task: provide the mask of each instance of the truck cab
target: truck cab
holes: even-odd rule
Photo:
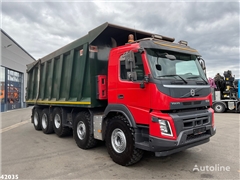
[[[177,44],[168,39],[167,40],[160,36],[150,38],[145,38],[126,45],[117,47],[111,50],[109,58],[108,75],[108,105],[106,109],[106,113],[110,111],[120,111],[128,115],[129,120],[136,132],[135,137],[136,147],[146,150],[155,152],[156,156],[165,156],[187,148],[208,142],[210,137],[215,134],[215,130],[213,111],[211,107],[212,100],[211,95],[211,91],[205,75],[200,63],[200,54],[194,49],[187,46],[186,42]]]

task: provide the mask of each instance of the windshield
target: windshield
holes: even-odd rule
[[[154,78],[163,79],[179,79],[184,81],[192,79],[198,79],[202,81],[207,81],[206,77],[197,59],[197,55],[184,54],[175,52],[156,49],[146,49],[149,63],[152,73],[152,74]],[[171,55],[173,55],[177,58],[173,59],[174,58],[167,59],[166,54]]]

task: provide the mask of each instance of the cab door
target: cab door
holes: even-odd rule
[[[119,62],[118,82],[117,95],[117,101],[119,104],[123,104],[129,109],[133,116],[137,124],[148,124],[149,118],[150,103],[149,84],[145,82],[144,83],[143,82],[144,81],[144,76],[148,74],[145,73],[150,71],[147,70],[147,64],[144,55],[144,53],[136,52],[135,54],[134,52],[135,67],[133,67],[132,71],[137,74],[134,80],[129,80],[128,75],[131,70],[126,68],[126,63],[124,58],[120,57]],[[144,84],[144,87],[140,87],[141,82],[142,83]]]

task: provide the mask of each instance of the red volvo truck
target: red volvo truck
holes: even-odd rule
[[[186,40],[175,43],[173,38],[163,36],[106,23],[92,30],[85,36],[75,41],[27,66],[28,79],[26,99],[28,105],[34,105],[32,112],[32,122],[36,130],[41,130],[46,134],[54,132],[60,137],[64,136],[72,131],[77,145],[84,150],[96,146],[98,141],[105,141],[108,152],[113,161],[121,165],[127,166],[138,162],[141,158],[144,151],[152,151],[157,156],[165,156],[208,142],[210,138],[216,131],[214,123],[214,112],[211,107],[212,103],[211,90],[204,73],[205,64],[198,51],[188,46]]]

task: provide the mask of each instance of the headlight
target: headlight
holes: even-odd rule
[[[171,127],[168,121],[167,120],[163,120],[159,119],[158,122],[159,120],[160,129],[162,134],[165,135],[169,136],[173,136]]]

